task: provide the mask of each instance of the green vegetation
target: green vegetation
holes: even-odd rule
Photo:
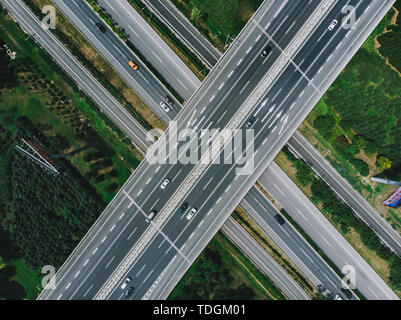
[[[10,177],[11,189],[11,218],[9,222],[11,237],[16,243],[20,252],[29,266],[35,269],[44,265],[52,265],[59,268],[102,211],[105,204],[73,167],[64,159],[57,160],[63,169],[63,173],[60,177],[49,174],[36,164],[19,153],[14,151],[12,158]],[[36,130],[27,118],[17,118],[17,131],[16,139],[20,138],[38,140],[52,153],[57,152],[42,134]]]
[[[63,26],[51,30],[54,34],[68,49],[85,68],[87,68],[91,73],[111,95],[113,95],[130,114],[147,130],[151,130],[153,127],[137,109],[148,108],[139,97],[135,95],[130,101],[135,101],[135,106],[127,100],[129,95],[124,92],[128,86],[115,71],[103,58],[99,57],[97,51],[94,50],[93,47],[89,48],[89,44],[85,38],[78,31],[74,32]],[[42,19],[41,6],[37,4],[52,4],[50,0],[22,0],[32,11],[38,18]],[[61,21],[66,24],[69,24],[70,28],[75,28],[69,21],[64,18],[61,12],[58,12],[58,22],[61,26]],[[108,125],[114,130],[118,130],[116,126],[108,119]],[[99,117],[104,119],[108,117],[99,113]],[[79,41],[76,39],[72,39],[72,37],[80,38]],[[113,77],[118,77],[118,80],[113,79]]]
[[[377,175],[394,180],[401,180],[401,159],[399,152],[401,145],[401,124],[401,111],[400,107],[401,99],[400,73],[396,71],[378,54],[377,49],[386,58],[392,59],[398,54],[394,48],[400,43],[394,36],[399,29],[400,15],[395,20],[396,10],[391,9],[377,27],[314,109],[303,124],[300,130],[319,150],[340,174],[377,209],[394,228],[401,230],[400,214],[398,210],[392,212],[381,203],[395,189],[389,186],[371,182],[369,177]],[[384,54],[389,46],[392,47],[391,57]],[[392,41],[381,41],[388,37],[393,37]],[[395,8],[399,8],[401,1],[397,1]],[[397,28],[392,22],[398,23]]]
[[[355,231],[358,234],[362,243],[369,249],[375,252],[377,255],[388,263],[391,269],[389,281],[390,286],[397,290],[401,290],[401,269],[400,258],[391,251],[388,247],[381,244],[380,240],[373,230],[368,227],[364,222],[360,220],[348,206],[342,202],[328,185],[322,180],[318,178],[314,178],[310,186],[312,202],[320,208],[325,215],[341,233],[345,235]],[[294,156],[286,149],[284,149],[287,159],[292,162],[294,161]],[[299,180],[298,173],[296,175],[297,180]],[[311,168],[307,169],[312,172]],[[358,251],[359,248],[354,248]]]
[[[24,34],[14,22],[2,13],[0,25],[0,45],[7,44],[11,50],[17,52],[16,59],[12,61],[4,50],[0,50],[0,58],[2,70],[11,80],[3,83],[0,89],[0,190],[0,244],[0,255],[6,264],[0,271],[0,297],[6,299],[35,299],[40,290],[40,267],[45,264],[51,264],[57,267],[64,261],[101,212],[106,203],[111,200],[139,162],[132,154],[135,150],[130,141],[98,110],[96,105],[84,95],[56,64]],[[59,155],[57,162],[63,170],[63,174],[58,177],[52,175],[25,158],[13,148],[20,142],[19,137],[35,137],[43,144],[51,154]]]
[[[225,50],[225,45],[227,41],[236,37],[263,1],[264,0],[226,0],[222,1],[208,0],[172,0],[172,3],[186,15],[194,24],[201,33],[212,43],[221,50]]]
[[[263,299],[267,300],[278,299],[285,299],[278,289],[224,236],[220,231],[211,241],[206,248],[192,265],[170,295],[169,300],[178,299],[219,299],[223,300],[240,299]]]
[[[400,39],[401,35],[401,15],[399,13],[396,21],[396,25],[392,25],[387,28],[387,32],[379,36],[377,40],[382,45],[379,49],[380,54],[389,59],[389,63],[393,66],[401,73],[401,43]],[[397,0],[394,6],[396,10],[401,11],[401,0]]]

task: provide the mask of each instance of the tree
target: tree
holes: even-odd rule
[[[353,143],[359,150],[364,150],[367,146],[367,141],[363,136],[359,135],[354,138]]]
[[[358,170],[361,175],[365,177],[369,175],[369,168],[368,164],[363,161],[364,160],[358,159],[352,159],[352,163],[357,170]]]
[[[6,88],[9,89],[14,87],[17,83],[17,78],[15,69],[11,64],[10,59],[7,54],[3,51],[0,51],[0,75],[1,73],[0,82],[0,89]]]
[[[0,270],[5,268],[7,265],[3,258],[1,256],[0,258]]]
[[[377,158],[376,165],[378,169],[383,171],[391,168],[392,164],[392,161],[388,158],[385,156],[380,156]]]
[[[335,120],[330,114],[322,116],[317,117],[314,121],[314,126],[319,132],[322,136],[326,138],[330,138],[333,129],[335,125]]]
[[[199,22],[203,15],[202,11],[198,8],[197,7],[193,7],[192,12],[191,10],[190,18],[192,21]]]

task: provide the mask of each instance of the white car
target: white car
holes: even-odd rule
[[[162,101],[161,103],[160,101],[160,105],[161,107],[165,112],[169,112],[170,110],[170,108]]]
[[[336,294],[334,298],[336,299],[334,300],[343,300],[339,294]]]
[[[131,277],[127,277],[124,281],[122,285],[121,284],[121,289],[125,289],[131,281]]]
[[[165,179],[163,183],[162,183],[160,187],[162,188],[160,189],[165,189],[168,184],[169,184],[170,180],[171,179],[166,178],[168,179]]]
[[[334,29],[338,22],[337,20],[333,20],[331,24],[329,25],[328,30],[331,31]]]
[[[194,216],[197,211],[197,210],[196,208],[192,208],[190,212],[187,214],[186,219],[189,220]]]

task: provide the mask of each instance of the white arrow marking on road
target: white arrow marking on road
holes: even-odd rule
[[[288,121],[288,115],[286,116],[281,120],[283,123],[283,125],[281,129],[280,130],[279,135],[281,135],[283,130],[285,127]]]
[[[262,120],[261,122],[263,123],[266,119],[274,110],[276,105],[274,104],[269,110],[268,112]]]

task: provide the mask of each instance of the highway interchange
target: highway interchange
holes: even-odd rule
[[[260,10],[230,49],[236,52],[228,58],[226,54],[215,68],[220,70],[218,75],[211,74],[202,86],[202,95],[199,88],[177,120],[185,126],[185,119],[192,119],[191,125],[200,128],[224,127],[230,119],[227,110],[229,105],[233,111],[239,108],[281,54],[280,48],[285,48],[315,9],[312,4],[301,8],[296,6],[290,7],[288,3],[282,7],[273,2],[269,6],[270,12]],[[143,218],[156,206],[160,208],[170,200],[172,190],[166,190],[161,194],[159,186],[165,176],[171,176],[174,183],[180,185],[194,166],[177,164],[153,167],[147,170],[143,168],[137,180],[146,183],[144,188],[133,183],[134,174],[106,210],[121,214],[104,214],[83,242],[87,247],[83,252],[75,251],[73,257],[76,261],[72,262],[71,257],[67,263],[70,273],[62,275],[58,288],[65,285],[61,295],[52,298],[75,298],[91,299],[100,288],[96,288],[99,279],[107,278],[107,274],[118,265],[128,251],[144,232],[147,226]],[[332,8],[329,13],[292,60],[293,64],[288,64],[283,72],[255,107],[253,114],[258,118],[253,128],[257,134],[255,141],[256,159],[255,163],[269,163],[257,154],[270,155],[270,150],[263,146],[270,142],[280,138],[280,145],[285,143],[284,138],[292,133],[284,124],[290,124],[295,117],[294,111],[318,98],[321,91],[317,87],[330,85],[327,78],[322,71],[338,68],[338,63],[331,56],[334,47],[343,58],[350,48],[346,45],[352,44],[361,37],[365,29],[360,33],[356,32],[341,45],[341,41],[349,31],[340,29],[332,34],[327,32],[327,26],[334,18],[338,18],[343,3]],[[246,176],[235,176],[232,165],[222,165],[208,170],[187,196],[191,205],[196,206],[199,210],[197,214],[189,223],[176,214],[172,215],[159,233],[132,267],[131,274],[137,274],[134,281],[138,283],[134,298],[149,297],[149,288],[166,272],[164,266],[183,263],[185,269],[196,256],[201,247],[207,244],[205,240],[201,246],[195,246],[192,239],[201,238],[210,222],[216,219],[215,211],[229,214],[228,203],[224,198],[228,190],[237,190],[237,186],[244,186],[244,180],[253,180]],[[271,36],[274,40],[272,52],[268,59],[263,60],[258,54],[266,46]],[[370,4],[364,1],[364,5],[357,6],[357,18]],[[223,215],[219,213],[219,222],[214,224],[213,235],[224,221]],[[121,298],[122,291],[116,289],[109,298]],[[312,53],[323,46],[325,50],[317,58]],[[195,252],[187,254],[183,246],[197,248]],[[212,114],[203,116],[207,105]],[[109,233],[118,231],[119,235],[112,238]],[[269,109],[263,107],[268,98]],[[81,269],[90,270],[82,276]],[[194,105],[200,105],[194,114]],[[99,226],[104,220],[108,220],[106,224]],[[290,18],[300,12],[296,19]],[[218,87],[217,92],[208,93]],[[216,116],[221,116],[215,124]],[[208,187],[206,196],[204,186]],[[279,114],[283,115],[279,123]],[[326,62],[331,59],[332,65]],[[287,91],[281,90],[284,85]],[[315,77],[311,85],[309,81]],[[261,32],[262,27],[267,33]],[[57,294],[57,289],[51,294]],[[164,257],[159,259],[165,251]]]

